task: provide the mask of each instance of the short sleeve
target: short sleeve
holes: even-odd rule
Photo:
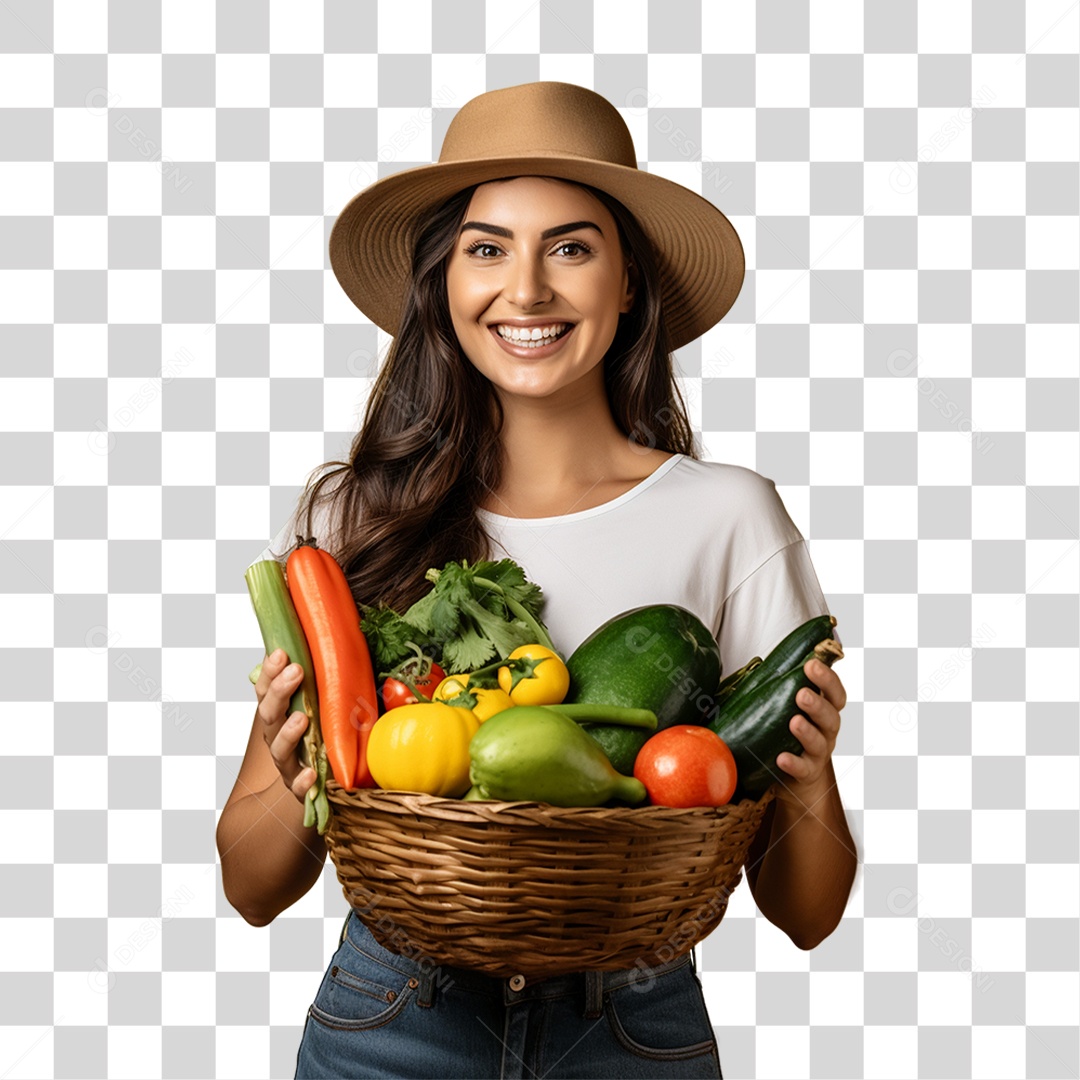
[[[804,538],[783,547],[766,560],[732,591],[723,604],[718,638],[723,675],[731,674],[755,656],[765,657],[790,631],[810,619],[829,612]]]

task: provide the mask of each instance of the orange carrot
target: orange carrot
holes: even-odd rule
[[[311,652],[320,710],[323,741],[334,777],[344,789],[376,786],[366,766],[366,738],[378,716],[376,683],[366,638],[360,626],[359,611],[342,569],[330,553],[318,548],[314,539],[307,539],[290,554],[286,566],[289,590]]]

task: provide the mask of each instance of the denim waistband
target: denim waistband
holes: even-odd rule
[[[473,969],[422,961],[414,957],[401,955],[378,942],[357,914],[351,909],[342,927],[341,942],[348,936],[352,946],[362,952],[368,953],[407,976],[421,976],[425,983],[433,979],[438,986],[454,986],[503,997],[507,1003],[527,998],[546,998],[580,994],[586,981],[598,984],[604,992],[629,985],[645,990],[651,986],[654,978],[693,963],[693,950],[660,964],[648,964],[644,956],[633,966],[622,969],[603,971],[584,970],[565,974],[544,976],[521,974],[504,977],[492,975]]]

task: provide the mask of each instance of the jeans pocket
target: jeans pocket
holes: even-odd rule
[[[324,1026],[347,1030],[361,1030],[383,1026],[399,1015],[415,994],[419,981],[406,972],[397,969],[359,950],[346,938],[335,953],[309,1011],[311,1017]]]
[[[614,1037],[623,1048],[642,1057],[657,1061],[686,1059],[717,1053],[717,1046],[701,987],[691,966],[688,962],[645,983],[633,983],[610,990],[605,994],[604,1011]]]

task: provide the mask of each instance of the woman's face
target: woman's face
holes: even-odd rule
[[[550,178],[528,176],[480,184],[470,200],[459,236],[445,268],[451,320],[465,355],[504,394],[545,397],[576,382],[598,365],[615,337],[619,313],[631,310],[634,292],[613,216],[599,200],[575,184]],[[533,339],[547,327],[564,330],[550,345],[531,347],[504,340],[513,328]]]

